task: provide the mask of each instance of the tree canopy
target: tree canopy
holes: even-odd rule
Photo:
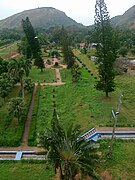
[[[114,91],[115,84],[114,81],[115,75],[113,66],[116,59],[116,51],[114,47],[113,37],[113,33],[112,28],[110,24],[110,20],[108,10],[107,12],[107,7],[104,1],[105,0],[98,0],[96,1],[95,12],[95,27],[97,42],[97,55],[98,59],[97,60],[98,64],[99,76],[99,80],[97,81],[96,88],[105,92],[106,96],[107,97],[108,97],[108,93]]]

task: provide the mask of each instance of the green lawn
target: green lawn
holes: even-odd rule
[[[56,74],[55,70],[49,69],[43,69],[43,72],[41,72],[41,70],[35,67],[32,67],[31,71],[30,69],[30,73],[29,77],[35,82],[52,82],[56,81]]]
[[[98,91],[94,88],[95,82],[95,78],[89,74],[84,68],[82,71],[82,81],[76,84],[72,84],[70,70],[61,70],[62,80],[67,82],[65,85],[56,87],[46,87],[41,91],[39,109],[38,113],[38,117],[37,132],[40,132],[45,127],[49,124],[52,117],[53,109],[53,101],[56,100],[56,106],[57,112],[63,125],[66,127],[71,123],[80,124],[83,131],[85,131],[93,127],[102,126],[113,126],[113,120],[111,112],[112,108],[116,111],[118,95],[121,90],[123,94],[119,117],[118,120],[118,126],[135,126],[135,113],[134,109],[135,109],[134,99],[135,95],[134,91],[135,87],[135,75],[125,75],[117,76],[116,79],[117,86],[115,92],[111,93],[109,98],[106,98],[104,92]],[[53,99],[53,93],[56,96]],[[55,92],[52,90],[55,89]]]
[[[134,167],[135,161],[135,153],[134,155],[135,149],[135,140],[134,142],[130,141],[116,141],[113,147],[112,159],[107,159],[106,161],[102,160],[101,159],[101,164],[98,169],[100,174],[101,174],[109,178],[109,177],[114,180],[134,180],[135,178],[135,165]],[[101,141],[101,151],[105,153],[106,154],[108,150],[108,143],[103,141],[102,143]]]
[[[32,163],[25,161],[27,162],[18,162],[7,161],[3,162],[0,162],[0,179],[3,180],[27,180],[52,180],[52,177],[55,175],[50,167],[46,168],[45,162],[43,163]]]
[[[62,81],[67,83],[71,83],[72,79],[71,70],[69,69],[61,69],[60,72]]]

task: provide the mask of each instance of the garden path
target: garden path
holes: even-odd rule
[[[37,88],[37,84],[36,86],[35,84],[33,92],[30,106],[26,121],[25,125],[24,132],[22,140],[22,145],[20,146],[26,146],[27,144],[27,142],[29,134],[30,126],[32,117],[32,113],[35,99],[36,95]]]

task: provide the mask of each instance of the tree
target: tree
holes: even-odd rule
[[[18,124],[20,121],[20,119],[24,111],[25,107],[24,108],[25,105],[22,98],[18,97],[10,99],[9,106],[9,113],[13,114],[15,118],[16,117],[18,120]]]
[[[31,49],[32,55],[35,60],[35,65],[42,70],[44,68],[44,64],[43,60],[41,56],[41,49],[39,41],[35,33],[32,25],[28,17],[26,17],[25,21],[23,18],[22,23],[23,29],[26,36],[27,41]]]
[[[18,49],[17,49],[19,53],[22,53],[22,55],[23,55],[27,58],[25,59],[30,59],[32,56],[31,48],[26,38],[27,37],[23,37],[20,43],[17,44]]]
[[[74,55],[70,47],[70,43],[66,30],[65,31],[64,27],[62,27],[61,32],[61,41],[60,39],[62,47],[62,48],[64,59],[67,64],[67,67],[70,68],[74,65],[75,59]]]
[[[119,54],[123,56],[124,57],[127,55],[128,51],[129,50],[125,47],[121,47],[119,50]]]
[[[95,13],[96,13],[95,18],[95,28],[97,40],[97,44],[98,43],[96,48],[97,50],[97,54],[98,60],[97,58],[98,65],[99,79],[97,82],[96,86],[97,90],[101,90],[106,93],[106,97],[108,97],[108,93],[114,91],[115,84],[114,82],[115,74],[113,66],[116,59],[116,49],[114,48],[113,33],[110,23],[109,14],[107,10],[106,4],[105,4],[104,0],[96,0]]]
[[[0,75],[0,98],[1,96],[4,100],[5,102],[5,99],[9,94],[10,93],[13,86],[13,79],[9,78],[8,74],[6,73],[4,73]]]
[[[55,172],[56,172],[56,168],[60,168],[61,179],[69,180],[73,180],[77,174],[93,176],[96,180],[96,174],[94,171],[94,165],[96,164],[97,160],[96,149],[94,149],[91,143],[81,138],[80,133],[81,135],[80,128],[77,126],[73,127],[73,125],[69,126],[68,130],[64,130],[62,126],[60,125],[56,111],[54,110],[53,118],[52,121],[51,125],[51,129],[47,128],[46,129],[44,133],[40,136],[40,142],[43,147],[48,150],[48,157],[55,168]]]
[[[15,82],[19,82],[18,81],[21,83],[21,87],[22,97],[24,100],[24,86],[23,77],[25,73],[27,77],[29,75],[29,71],[31,67],[31,60],[27,59],[26,59],[23,57],[21,57],[21,58],[17,60],[15,59],[11,59],[9,64],[8,69],[10,71],[8,71],[11,78],[14,78]]]
[[[72,76],[72,80],[74,83],[78,82],[81,78],[81,68],[77,65],[79,64],[74,64],[74,65],[71,70]]]
[[[8,72],[8,61],[4,60],[0,57],[0,76],[3,72],[4,73]]]
[[[28,90],[27,91],[31,93],[33,89],[34,85],[34,84],[30,78],[25,78],[24,81],[24,89]]]

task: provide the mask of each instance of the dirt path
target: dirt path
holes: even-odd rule
[[[56,72],[57,83],[61,83],[62,82],[61,79],[60,70],[56,68],[55,70]]]
[[[32,113],[35,99],[37,89],[37,85],[35,85],[34,88],[31,102],[29,110],[26,121],[25,125],[24,132],[22,140],[22,146],[21,144],[22,147],[25,146],[23,147],[27,146],[27,141],[28,139],[30,126],[32,117]]]
[[[44,151],[44,149],[40,147],[32,147],[27,145],[27,142],[29,134],[30,126],[32,117],[32,113],[35,99],[37,88],[37,84],[35,84],[32,96],[31,104],[30,105],[29,110],[25,124],[24,132],[22,140],[22,142],[21,146],[17,147],[0,147],[0,151],[7,151],[5,150],[9,151],[13,151],[24,150],[26,151],[27,149],[29,152],[29,150],[37,152],[42,151]]]

